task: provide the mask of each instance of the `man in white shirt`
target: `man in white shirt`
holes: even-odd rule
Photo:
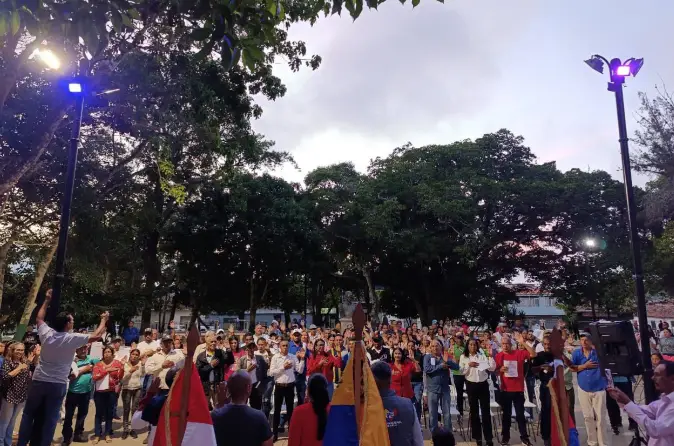
[[[268,335],[264,333],[264,328],[261,324],[257,324],[255,327],[254,343],[258,343],[257,342],[260,338],[264,338],[266,340],[270,339]]]
[[[647,405],[637,405],[622,391],[614,387],[607,389],[609,396],[616,400],[620,406],[623,406],[628,415],[644,429],[649,438],[648,446],[668,446],[674,444],[674,362],[662,361],[655,369],[653,379],[657,390],[662,393],[661,398]]]
[[[161,350],[150,357],[146,362],[145,367],[146,373],[150,374],[160,379],[160,390],[168,393],[169,387],[166,382],[166,375],[171,368],[181,369],[184,365],[185,358],[182,351],[173,349],[173,339],[168,335],[163,335],[161,345]]]
[[[297,354],[298,356],[293,355],[288,352],[289,346],[289,340],[283,339],[280,343],[279,347],[280,351],[272,357],[270,366],[269,375],[273,377],[275,385],[274,398],[273,432],[274,442],[278,440],[278,430],[280,422],[281,410],[285,400],[287,414],[286,418],[289,424],[294,406],[295,372],[300,374],[304,371],[305,361],[303,352]]]
[[[52,295],[52,291],[48,289],[45,299],[36,317],[36,323],[41,346],[39,361],[35,369],[23,414],[19,434],[18,445],[25,446],[29,443],[34,446],[46,446],[51,445],[54,435],[55,429],[60,417],[60,410],[66,393],[73,360],[76,350],[90,342],[98,341],[106,330],[106,326],[109,316],[108,312],[102,313],[100,324],[91,336],[86,334],[72,333],[74,325],[74,319],[71,314],[64,312],[59,313],[52,322],[52,328],[44,320]]]
[[[144,331],[144,340],[137,344],[137,348],[140,352],[143,359],[147,358],[151,356],[160,349],[160,345],[158,341],[153,340],[153,329],[148,327]]]

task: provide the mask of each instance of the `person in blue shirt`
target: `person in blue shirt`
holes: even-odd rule
[[[122,336],[125,342],[125,346],[131,346],[132,343],[138,343],[139,337],[139,331],[134,325],[134,321],[129,321],[128,325],[123,331]]]
[[[587,431],[587,446],[608,446],[608,417],[606,407],[606,392],[607,382],[599,366],[597,354],[589,334],[581,333],[580,337],[581,347],[573,351],[569,366],[577,374],[578,388],[578,397],[581,407]]]
[[[432,353],[424,356],[423,363],[423,369],[426,374],[426,385],[428,401],[430,421],[430,429],[432,433],[438,426],[438,409],[440,404],[442,404],[443,425],[447,428],[451,428],[451,423],[450,404],[451,402],[449,369],[454,370],[459,370],[459,365],[450,359],[450,355],[444,354],[442,342],[434,340],[432,346]]]
[[[301,341],[301,332],[298,328],[292,331],[291,340],[289,343],[289,353],[297,356],[297,352],[303,352],[305,360],[306,362],[311,356],[310,351],[305,347]],[[296,394],[298,401],[298,406],[304,403],[306,391],[306,366],[302,373],[295,372],[295,380]]]

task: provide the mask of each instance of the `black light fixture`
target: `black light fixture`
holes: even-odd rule
[[[622,62],[617,57],[610,61],[599,55],[594,55],[585,62],[594,70],[603,73],[604,64],[610,68],[608,90],[614,93],[615,97],[618,121],[620,150],[622,161],[630,240],[633,260],[633,275],[634,279],[641,347],[641,352],[644,371],[643,377],[645,398],[648,403],[655,401],[657,395],[653,381],[653,370],[650,356],[651,352],[649,341],[648,324],[644,281],[639,236],[636,217],[636,204],[633,190],[628,142],[629,141],[626,124],[623,88],[626,76],[636,76],[642,67],[644,62],[643,58],[630,58]]]

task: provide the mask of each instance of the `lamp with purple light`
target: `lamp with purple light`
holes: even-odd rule
[[[619,65],[616,70],[616,74],[620,76],[628,76],[631,74],[631,70],[629,65]]]
[[[624,88],[625,78],[629,76],[635,77],[643,66],[644,58],[629,58],[623,62],[618,57],[609,60],[602,56],[596,54],[584,62],[597,72],[602,73],[604,65],[609,66],[609,75],[608,90],[614,93],[616,105],[618,122],[620,154],[621,154],[631,250],[632,250],[633,272],[641,345],[641,353],[644,370],[643,375],[643,380],[645,399],[648,404],[656,400],[657,395],[653,381],[653,370],[650,357],[651,348],[649,340],[648,326],[643,268],[640,249],[641,243],[637,225],[635,200],[631,172],[631,164],[628,144],[629,140],[626,125],[624,98]],[[640,437],[638,429],[632,444],[640,444]]]

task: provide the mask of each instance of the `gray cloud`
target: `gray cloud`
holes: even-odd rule
[[[464,3],[459,6],[426,1],[414,10],[391,0],[383,5],[379,11],[366,11],[354,23],[347,17],[335,17],[319,22],[313,29],[300,29],[293,37],[305,39],[311,52],[315,51],[323,57],[323,63],[317,72],[282,76],[288,82],[289,94],[267,109],[257,128],[276,141],[280,149],[292,150],[303,136],[320,129],[333,128],[366,136],[388,136],[404,140],[407,134],[452,115],[473,116],[487,106],[501,73],[497,58],[499,51],[518,36],[523,23],[537,8],[513,8],[512,4],[486,7]],[[508,19],[517,16],[516,24]]]

